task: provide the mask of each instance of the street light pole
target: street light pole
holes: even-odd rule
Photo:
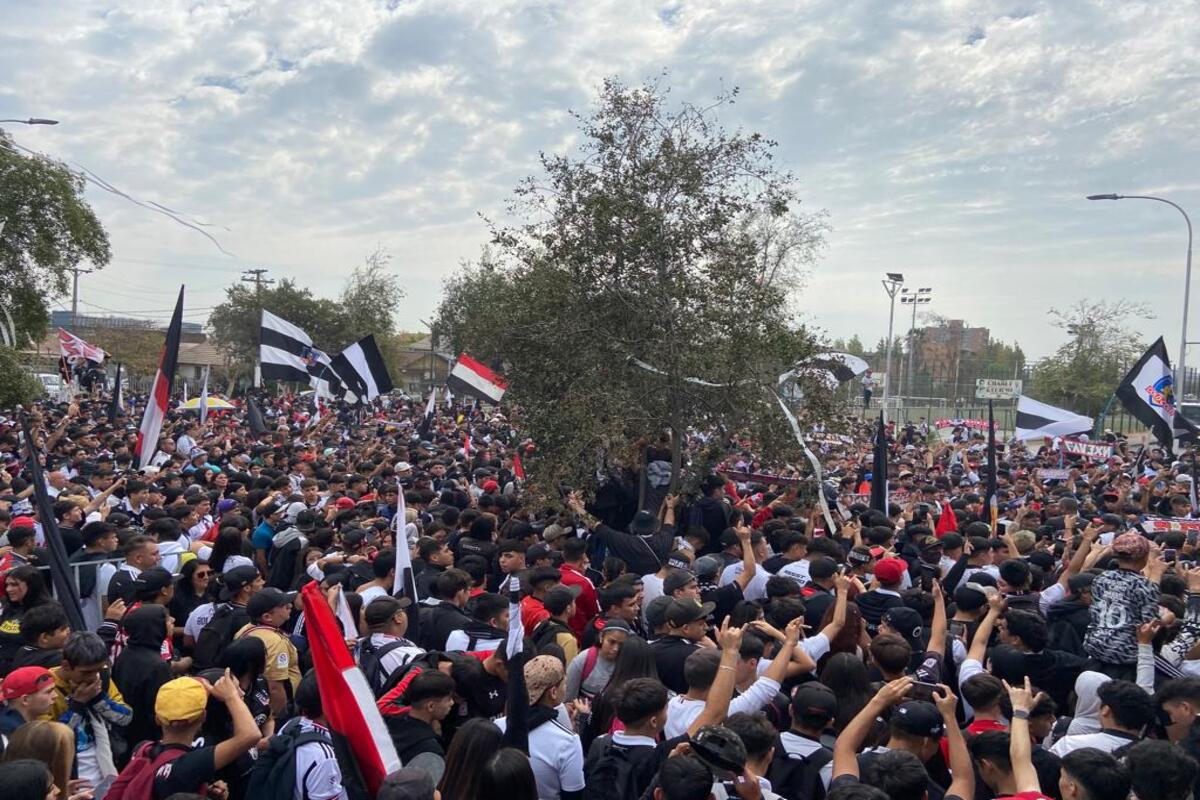
[[[1187,340],[1193,241],[1193,228],[1189,217],[1183,208],[1174,202],[1161,197],[1151,196],[1108,194],[1088,195],[1087,200],[1144,199],[1163,203],[1173,207],[1183,216],[1187,229],[1188,237],[1185,272],[1185,284],[1183,298],[1183,312],[1179,358],[1176,365],[1173,386],[1177,400],[1181,402],[1184,398],[1184,383],[1186,379],[1186,350]]]
[[[911,397],[913,386],[913,352],[915,348],[915,322],[918,305],[931,303],[932,288],[924,287],[916,290],[911,294],[908,289],[901,289],[901,303],[912,305],[912,317],[909,334],[909,348],[905,381],[902,390],[905,395]]]
[[[886,278],[881,282],[890,300],[889,322],[887,339],[885,371],[882,403],[885,415],[892,381],[891,364],[895,299],[904,281],[903,275],[899,273],[886,273]]]

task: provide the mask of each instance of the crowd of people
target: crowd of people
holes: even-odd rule
[[[1110,435],[1114,456],[1098,461],[1010,442],[991,464],[984,435],[965,426],[940,437],[921,424],[887,428],[887,507],[871,508],[873,432],[851,421],[811,431],[822,481],[794,466],[762,463],[745,440],[732,444],[718,469],[689,477],[692,492],[669,494],[670,451],[648,444],[641,457],[604,465],[593,497],[569,491],[551,502],[526,491],[522,467],[538,455],[507,410],[459,402],[427,421],[421,401],[385,401],[364,409],[315,409],[292,395],[262,399],[269,430],[253,434],[243,414],[171,413],[148,469],[135,469],[136,418],[113,414],[103,397],[30,410],[55,520],[40,519],[16,418],[0,416],[0,679],[0,782],[19,800],[291,800],[514,800],[774,798],[793,800],[1187,799],[1197,784],[1200,748],[1200,568],[1190,461]],[[315,584],[337,618],[402,767],[369,789],[343,736],[331,727],[315,670],[300,589]],[[46,545],[52,522],[67,554],[86,629],[74,630],[48,579]],[[407,589],[395,572],[411,559],[413,578]],[[994,504],[983,490],[994,470]]]

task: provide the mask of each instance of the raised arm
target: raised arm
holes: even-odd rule
[[[848,775],[859,777],[857,754],[860,747],[873,726],[877,717],[886,709],[904,698],[914,680],[907,676],[890,682],[881,688],[852,720],[846,726],[835,742],[833,764],[833,778]]]
[[[976,779],[973,764],[962,732],[959,727],[956,715],[957,699],[948,686],[940,685],[940,694],[935,694],[934,701],[943,718],[946,739],[948,744],[949,766],[952,776],[952,783],[946,792],[946,796],[956,796],[965,800],[973,800]],[[1028,733],[1026,739],[1028,748]]]
[[[787,670],[800,635],[804,617],[800,616],[788,623],[785,633],[785,639],[768,668],[764,673],[763,677],[770,678],[782,684],[787,676]],[[812,663],[810,658],[811,669],[815,669],[815,663]]]
[[[725,719],[735,686],[736,670],[742,638],[743,628],[729,628],[728,617],[723,621],[718,634],[718,642],[721,649],[721,657],[716,678],[710,688],[706,699],[704,708],[687,730],[689,738],[706,725],[719,724]]]
[[[1031,749],[1031,736],[1029,730],[1029,715],[1042,695],[1034,696],[1029,677],[1025,677],[1024,687],[1012,687],[1007,682],[1003,682],[1008,691],[1013,710],[1010,726],[1010,760],[1016,793],[1040,792],[1041,788],[1037,773],[1032,762]],[[972,789],[974,779],[972,774]],[[971,799],[964,796],[965,800]]]
[[[931,591],[934,601],[933,615],[927,652],[941,654],[945,651],[947,623],[945,600],[940,583],[936,579],[932,581]]]
[[[735,530],[742,552],[743,571],[736,577],[735,581],[744,592],[755,576],[758,568],[751,543],[751,529],[743,522],[739,522]]]
[[[836,595],[833,615],[831,621],[819,632],[832,641],[845,625],[851,579],[840,574],[834,577]]]
[[[983,663],[987,648],[994,627],[1003,607],[1003,598],[997,595],[988,599],[989,610],[981,622],[973,638],[969,649],[966,658]]]

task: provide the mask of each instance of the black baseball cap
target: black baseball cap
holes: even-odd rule
[[[808,682],[797,687],[792,697],[791,704],[794,714],[828,719],[832,719],[837,713],[838,705],[836,694],[827,686],[818,682]]]
[[[222,577],[223,587],[218,598],[223,602],[227,602],[240,591],[258,578],[258,569],[252,566],[240,566],[225,572]]]
[[[891,722],[896,728],[911,735],[932,738],[940,738],[944,733],[944,722],[941,714],[933,703],[925,701],[909,701],[900,705],[893,714]]]
[[[685,569],[671,569],[663,580],[663,594],[668,597],[672,596],[674,592],[687,586],[697,581],[697,577]]]
[[[543,600],[543,605],[548,612],[555,615],[563,613],[578,596],[581,592],[581,586],[560,584],[549,590]]]
[[[672,627],[681,627],[691,622],[708,618],[716,608],[715,603],[711,602],[699,603],[693,600],[674,600],[666,613],[666,619]]]
[[[264,614],[276,608],[283,606],[290,606],[292,602],[292,596],[274,587],[268,587],[261,590],[252,596],[247,605],[247,613],[251,620],[257,620]]]
[[[914,652],[920,649],[924,630],[923,621],[919,612],[906,606],[897,606],[886,610],[881,619],[898,633],[914,648]]]

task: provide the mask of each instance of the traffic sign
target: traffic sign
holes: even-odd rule
[[[1022,392],[1023,381],[1018,379],[1013,380],[979,378],[976,382],[976,399],[1011,399],[1019,396]]]

